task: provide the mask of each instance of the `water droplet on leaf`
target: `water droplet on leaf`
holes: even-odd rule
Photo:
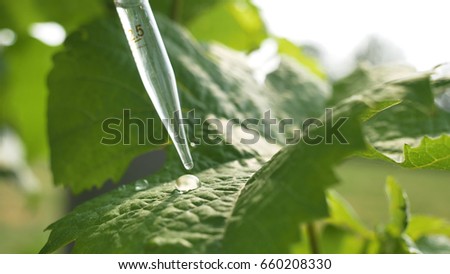
[[[199,188],[201,184],[199,178],[193,175],[183,175],[176,180],[176,188],[179,192],[184,193]]]
[[[138,180],[135,184],[135,190],[137,191],[141,191],[145,190],[149,188],[149,184],[147,180]]]
[[[447,63],[440,65],[435,68],[431,77],[432,81],[433,91],[435,98],[435,102],[436,106],[445,111],[450,113],[450,63]]]

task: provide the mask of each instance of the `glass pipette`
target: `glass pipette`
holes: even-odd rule
[[[136,64],[142,81],[147,92],[159,116],[167,130],[171,138],[185,168],[189,171],[194,166],[189,147],[182,119],[180,103],[174,72],[168,56],[155,19],[148,0],[115,0],[115,5],[125,32]]]

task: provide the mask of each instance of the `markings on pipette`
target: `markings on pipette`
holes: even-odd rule
[[[145,34],[144,30],[143,29],[141,24],[139,24],[135,26],[135,30],[131,29],[127,31],[131,34],[131,40],[137,43],[142,40]]]

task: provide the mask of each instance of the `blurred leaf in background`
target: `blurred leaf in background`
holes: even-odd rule
[[[329,216],[324,222],[320,231],[319,242],[319,249],[321,253],[338,253],[351,254],[368,253],[370,250],[371,241],[375,240],[375,233],[367,228],[362,222],[357,214],[352,207],[340,194],[335,191],[329,191],[327,194],[327,200],[329,211]],[[298,243],[295,248],[295,251],[304,253],[310,251],[305,248],[304,244]],[[309,236],[305,234],[307,239]]]
[[[0,19],[1,28],[11,30],[14,36],[14,40],[11,45],[3,48],[2,53],[4,64],[4,71],[0,89],[0,104],[1,114],[0,121],[12,127],[24,142],[29,157],[35,159],[46,155],[48,151],[46,135],[46,76],[51,66],[51,57],[55,49],[30,36],[29,32],[33,23],[40,22],[46,19],[35,8],[35,1],[26,0],[24,1],[14,1],[2,2],[2,12],[6,15]]]
[[[389,217],[387,224],[383,224],[379,219],[378,225],[374,228],[370,229],[360,221],[359,217],[351,206],[344,198],[334,191],[328,192],[328,203],[330,212],[330,216],[322,225],[319,236],[320,248],[321,252],[326,253],[342,253],[346,254],[365,253],[385,253],[389,254],[396,253],[448,253],[450,245],[450,225],[447,221],[435,217],[418,215],[410,217],[408,197],[402,188],[392,177],[388,177],[385,188],[388,199]],[[308,252],[307,246],[303,243],[296,245],[294,250],[300,252]],[[372,210],[379,210],[379,208],[372,208]]]
[[[397,253],[421,253],[418,249],[413,240],[406,234],[406,230],[409,224],[410,214],[409,201],[407,195],[396,181],[392,177],[388,177],[386,184],[386,192],[389,204],[389,216],[390,216],[388,224],[378,231],[377,236],[379,243],[379,253],[384,253],[388,254]]]
[[[198,40],[208,42],[214,41],[219,42],[229,47],[247,52],[259,48],[262,41],[268,37],[268,34],[264,23],[261,18],[257,7],[249,0],[236,0],[234,1],[222,1],[208,10],[187,23],[187,27]]]

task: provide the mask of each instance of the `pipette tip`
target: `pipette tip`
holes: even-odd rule
[[[184,162],[183,164],[186,170],[192,170],[194,168],[194,164],[193,161],[189,161],[191,162]]]

